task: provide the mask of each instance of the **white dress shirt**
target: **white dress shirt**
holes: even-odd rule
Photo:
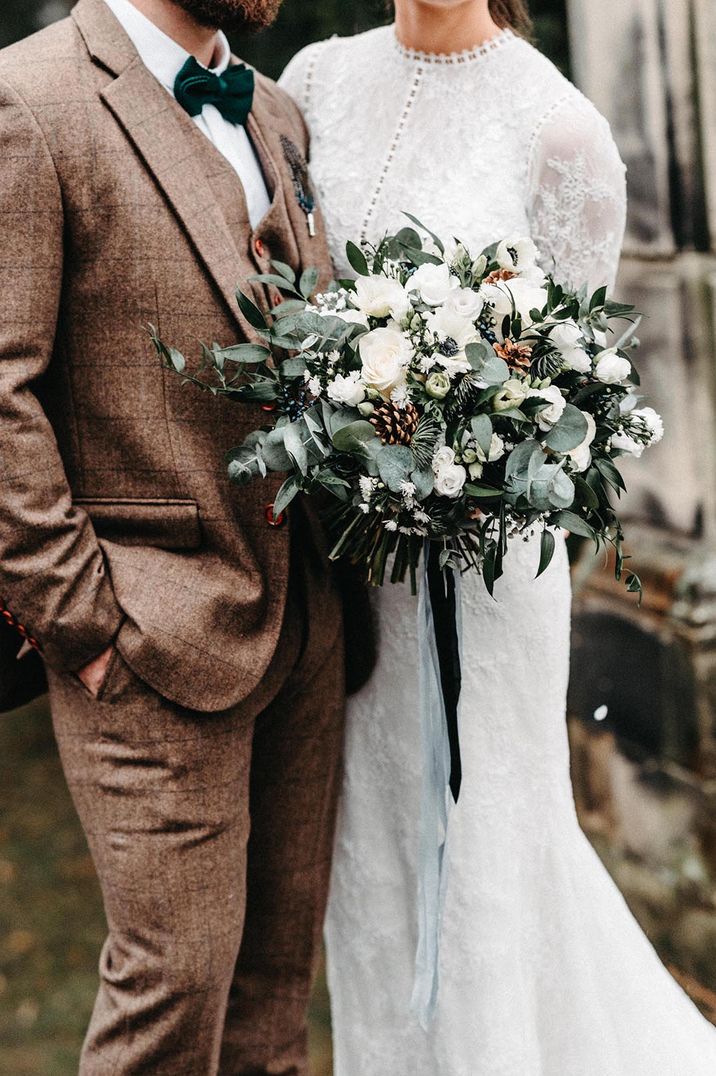
[[[270,200],[262,170],[245,128],[227,121],[215,106],[207,104],[199,115],[193,118],[198,127],[230,163],[238,175],[244,189],[251,226],[255,228],[269,209]],[[161,30],[128,0],[104,0],[108,5],[132,41],[143,62],[151,73],[173,97],[176,78],[189,56],[188,52]],[[218,36],[219,62],[208,70],[220,76],[231,63],[230,47],[226,36],[220,32]]]

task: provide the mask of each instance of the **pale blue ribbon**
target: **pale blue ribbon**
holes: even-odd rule
[[[428,550],[425,546],[418,601],[418,656],[420,671],[420,703],[423,756],[418,877],[418,938],[411,1008],[426,1031],[434,1014],[439,990],[439,962],[441,926],[447,883],[447,843],[449,816],[452,800],[449,786],[450,774],[450,750],[428,581]],[[454,572],[458,641],[462,649],[460,573]]]

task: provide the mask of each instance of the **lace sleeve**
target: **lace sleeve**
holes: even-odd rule
[[[612,286],[616,277],[626,218],[625,169],[606,121],[586,98],[572,90],[547,113],[534,135],[529,178],[529,198],[532,234],[541,253],[544,268],[577,288],[586,282],[592,290],[604,284]]]

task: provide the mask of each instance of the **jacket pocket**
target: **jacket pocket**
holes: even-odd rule
[[[170,550],[195,549],[201,547],[201,530],[198,507],[195,501],[184,499],[153,499],[75,498],[73,504],[88,514],[99,537],[118,544],[151,546]]]

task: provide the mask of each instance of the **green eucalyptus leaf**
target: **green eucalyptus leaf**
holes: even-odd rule
[[[411,472],[409,480],[416,486],[416,496],[418,500],[423,501],[433,492],[434,486],[434,476],[432,468],[428,469],[415,469]]]
[[[487,460],[489,456],[493,432],[492,423],[489,416],[485,414],[480,414],[471,420],[471,429],[476,441]]]
[[[284,276],[290,284],[294,284],[296,280],[296,274],[292,268],[287,264],[278,260],[272,260],[271,264],[283,278]]]
[[[286,430],[290,427],[284,426],[270,431],[263,442],[262,453],[265,464],[269,470],[276,472],[291,471],[293,466],[291,457],[286,450],[284,440]]]
[[[467,344],[466,357],[472,369],[479,378],[489,386],[501,385],[510,378],[510,371],[506,362],[495,354],[494,350],[485,342]]]
[[[545,445],[555,452],[564,453],[570,452],[582,444],[588,433],[588,425],[587,420],[580,409],[571,404],[567,404],[560,418],[547,435],[544,441]]]
[[[396,445],[394,446],[385,446],[378,455],[377,460],[379,474],[381,479],[392,492],[399,492],[402,483],[409,480],[411,472],[414,468],[413,455],[407,446]]]
[[[223,362],[229,361],[244,364],[254,364],[268,361],[271,357],[271,350],[261,345],[244,343],[224,348],[214,349],[213,353],[215,360],[219,359]]]
[[[318,283],[319,275],[319,270],[314,267],[308,267],[302,274],[300,279],[299,288],[300,293],[308,300],[312,295]]]
[[[290,475],[284,482],[279,489],[276,495],[273,506],[273,515],[275,519],[283,513],[301,489],[295,476]]]
[[[368,442],[377,440],[375,430],[371,423],[363,419],[352,419],[332,432],[331,440],[337,452],[360,453],[364,445]]]
[[[285,451],[290,457],[296,467],[303,475],[307,475],[308,465],[308,454],[305,442],[310,438],[305,422],[300,419],[283,427]]]

